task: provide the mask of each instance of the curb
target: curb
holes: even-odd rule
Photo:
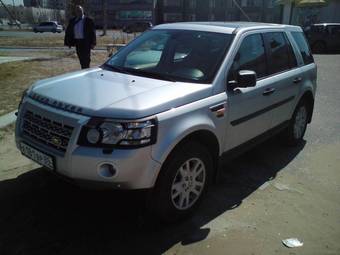
[[[15,122],[17,117],[15,114],[16,110],[14,111],[13,111],[9,113],[2,116],[0,116],[0,128],[3,128]]]

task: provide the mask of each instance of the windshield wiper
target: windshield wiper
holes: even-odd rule
[[[134,73],[139,74],[147,77],[159,79],[169,81],[176,82],[177,80],[171,76],[167,74],[161,73],[150,72],[139,69],[128,69],[132,71],[130,72],[136,72]]]
[[[150,72],[139,69],[126,68],[118,66],[110,65],[106,63],[104,63],[104,68],[108,68],[109,70],[118,72],[132,75],[136,75],[153,78],[170,81],[174,82],[178,81],[169,75],[160,73],[158,73]]]
[[[134,74],[125,68],[117,66],[110,65],[106,63],[104,63],[103,67],[104,65],[104,67],[109,69],[109,70],[118,72],[128,74]]]

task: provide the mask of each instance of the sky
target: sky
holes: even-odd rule
[[[23,0],[14,0],[14,4],[17,5],[23,5]],[[13,0],[3,0],[1,1],[5,4],[11,4],[12,5],[13,4]]]

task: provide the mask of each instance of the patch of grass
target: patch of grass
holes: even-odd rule
[[[73,50],[67,51],[69,50],[61,51],[50,50],[34,51],[23,51],[19,50],[17,51],[12,50],[8,51],[0,51],[0,56],[11,57],[9,56],[18,57],[32,57],[36,58],[36,57],[40,58],[49,57],[67,57],[70,55],[74,54],[75,51]]]
[[[35,81],[65,73],[72,71],[79,70],[80,68],[79,62],[76,54],[74,54],[69,56],[56,59],[44,60],[21,61],[6,63],[0,65],[0,116],[16,109],[20,100],[23,91],[32,85]],[[95,66],[103,63],[107,57],[107,53],[100,53],[96,52],[92,54],[92,59],[91,66]]]

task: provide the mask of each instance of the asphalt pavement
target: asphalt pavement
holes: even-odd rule
[[[304,142],[294,148],[282,146],[275,138],[259,146],[224,166],[220,182],[212,187],[201,205],[193,216],[185,221],[167,225],[155,223],[144,209],[144,192],[105,192],[80,189],[57,178],[49,172],[37,166],[23,170],[13,163],[11,168],[2,169],[4,176],[18,172],[18,176],[0,180],[0,254],[26,254],[30,255],[49,254],[186,254],[209,254],[284,255],[288,254],[311,255],[333,255],[340,254],[340,173],[340,88],[340,55],[315,55],[315,60],[318,66],[318,85],[313,120],[306,133]],[[15,147],[11,137],[3,139],[3,143],[0,147],[0,162],[11,161],[21,161],[22,157]],[[304,243],[303,247],[288,249],[282,243],[282,239],[296,237]]]

